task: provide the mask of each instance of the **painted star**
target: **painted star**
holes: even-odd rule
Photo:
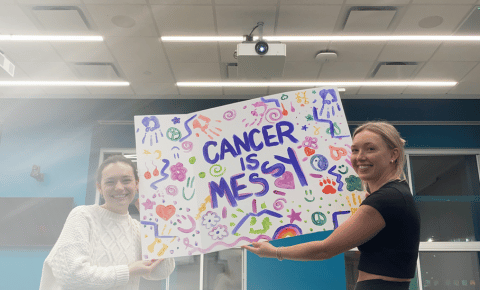
[[[303,125],[301,129],[305,131],[307,131],[308,128],[307,125]]]
[[[153,207],[156,203],[157,202],[153,202],[149,199],[147,199],[147,201],[141,204],[144,205],[146,211],[148,209],[153,209]]]
[[[295,212],[292,208],[292,213],[289,215],[286,216],[290,218],[290,222],[291,224],[296,220],[297,220],[301,222],[303,220],[300,217],[301,212]]]
[[[176,117],[175,116],[172,120],[173,124],[177,124],[180,123],[180,118]]]
[[[306,120],[309,121],[313,121],[313,116],[310,114],[306,116]]]
[[[311,92],[314,94],[316,94],[316,91],[314,90]]]

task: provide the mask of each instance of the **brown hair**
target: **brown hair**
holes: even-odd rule
[[[396,172],[396,176],[399,176],[403,181],[405,178],[404,167],[406,162],[405,157],[404,146],[406,141],[402,138],[401,138],[400,134],[394,126],[384,121],[371,121],[361,125],[355,129],[352,140],[358,133],[366,130],[375,133],[379,135],[385,143],[389,149],[393,150],[393,149],[397,148],[399,152],[399,157],[395,160]]]
[[[131,160],[127,158],[122,155],[112,155],[103,161],[101,165],[98,167],[97,172],[96,180],[98,184],[100,184],[102,179],[102,175],[104,168],[110,164],[112,164],[120,162],[124,163],[132,167],[132,168],[135,178],[136,181],[139,181],[139,179],[137,171],[135,165]]]

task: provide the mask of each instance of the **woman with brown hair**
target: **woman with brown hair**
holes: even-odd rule
[[[138,190],[138,176],[132,161],[120,155],[115,155],[106,159],[99,167],[97,174],[97,187],[106,202],[102,205],[79,206],[73,209],[69,215],[59,238],[44,263],[40,289],[139,289],[140,276],[150,280],[161,280],[166,278],[173,272],[175,265],[174,258],[145,261],[141,259],[140,223],[136,220],[132,219],[128,212],[128,206],[133,201]]]

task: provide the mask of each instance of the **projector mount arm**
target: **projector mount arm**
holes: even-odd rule
[[[253,31],[257,28],[259,28],[259,41],[262,41],[263,39],[263,28],[264,22],[257,22],[257,24],[252,30],[249,35],[245,35],[245,40],[248,41],[253,41],[253,37],[252,35]]]

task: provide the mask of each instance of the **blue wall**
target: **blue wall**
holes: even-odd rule
[[[21,99],[0,99],[0,119],[3,123],[0,138],[0,197],[73,197],[77,205],[94,203],[95,187],[94,176],[101,148],[134,148],[133,125],[100,125],[96,120],[133,120],[133,115],[186,113],[235,102],[240,100],[115,100]],[[343,101],[348,121],[361,121],[382,119],[392,121],[480,121],[480,100],[347,100]],[[312,289],[321,284],[329,285],[328,289],[345,289],[345,271],[343,255],[321,262],[296,262],[261,259],[249,253],[248,258],[248,289]],[[7,289],[38,289],[42,265],[51,248],[0,248],[0,275],[1,287]],[[480,126],[397,126],[410,148],[480,148]],[[273,242],[282,245],[325,238],[330,232],[307,235]],[[33,164],[40,165],[46,181],[41,184],[29,176]]]
[[[254,290],[295,289],[346,289],[345,268],[345,264],[344,255],[342,254],[328,260],[322,261],[310,261],[306,262],[270,259],[266,259],[260,258],[254,254],[248,252],[247,257],[247,290]],[[290,246],[298,243],[302,243],[317,240],[322,240],[328,237],[331,231],[321,232],[285,239],[272,241],[271,243],[276,246]]]

